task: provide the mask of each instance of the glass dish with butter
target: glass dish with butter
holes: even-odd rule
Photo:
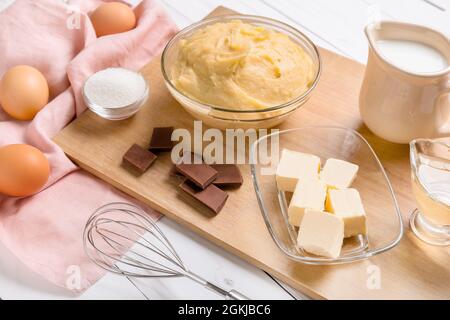
[[[318,50],[311,40],[299,31],[281,22],[264,17],[244,15],[228,15],[204,20],[182,30],[169,41],[162,55],[161,69],[166,85],[173,97],[194,117],[213,127],[220,128],[270,128],[282,122],[290,114],[295,111],[308,100],[319,79],[321,71],[321,62]]]
[[[357,261],[385,252],[398,244],[403,235],[403,225],[397,201],[389,180],[378,158],[366,140],[357,131],[340,127],[326,126],[307,126],[299,128],[287,130],[268,135],[257,140],[252,147],[250,156],[252,177],[259,206],[266,225],[275,243],[283,253],[293,260],[310,264],[336,264]],[[269,156],[265,152],[268,146],[273,146]]]

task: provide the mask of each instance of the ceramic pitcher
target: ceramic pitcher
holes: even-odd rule
[[[379,136],[389,141],[397,143],[407,143],[416,138],[429,138],[445,136],[450,136],[450,41],[445,35],[428,28],[411,24],[395,22],[379,22],[368,25],[364,30],[369,43],[369,55],[365,75],[360,93],[360,112],[364,122],[370,130]],[[401,68],[385,58],[377,46],[378,40],[393,40],[412,41],[429,46],[441,53],[447,61],[447,66],[439,71],[431,73],[414,73]]]

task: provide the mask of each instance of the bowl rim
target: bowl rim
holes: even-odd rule
[[[289,258],[295,261],[313,265],[325,265],[340,264],[360,261],[387,251],[398,245],[404,234],[404,225],[401,212],[391,183],[383,167],[381,162],[373,149],[366,139],[358,132],[353,129],[340,126],[326,125],[308,125],[300,127],[284,130],[269,134],[256,140],[253,144],[250,150],[250,163],[252,180],[258,204],[266,226],[273,240],[281,251]],[[390,194],[393,202],[398,223],[398,233],[396,237],[383,247],[369,250],[357,255],[340,257],[335,259],[331,258],[301,256],[293,254],[285,250],[281,244],[278,238],[274,233],[272,224],[265,208],[264,200],[262,198],[257,176],[255,161],[255,155],[256,149],[260,141],[269,137],[291,132],[307,130],[308,129],[326,129],[341,130],[350,132],[360,138],[373,154],[374,158],[380,169],[387,183]]]
[[[227,121],[227,122],[234,121],[241,123],[257,123],[263,121],[268,121],[280,118],[281,117],[287,116],[295,112],[300,108],[304,105],[303,104],[299,104],[299,105],[292,109],[287,111],[287,112],[280,114],[276,114],[272,116],[268,117],[261,118],[247,119],[238,119],[238,120],[222,117],[212,113],[209,114],[210,117],[216,120]]]
[[[161,71],[166,84],[173,90],[192,103],[215,110],[222,112],[237,113],[258,113],[279,110],[300,102],[310,95],[317,85],[322,73],[322,59],[318,48],[310,38],[302,32],[288,24],[275,19],[257,15],[235,14],[227,14],[201,20],[186,27],[177,32],[169,41],[166,45],[161,56]],[[242,110],[234,110],[223,108],[219,106],[201,102],[190,97],[177,89],[169,78],[165,68],[165,63],[167,52],[179,38],[188,32],[209,23],[215,22],[219,22],[223,20],[231,20],[234,19],[256,19],[262,22],[278,24],[305,39],[306,43],[311,46],[317,58],[317,71],[313,82],[309,88],[299,96],[282,104],[267,108],[262,109]]]

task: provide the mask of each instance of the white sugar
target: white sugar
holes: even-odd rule
[[[84,94],[90,103],[106,108],[118,108],[127,106],[134,103],[144,97],[146,89],[146,84],[145,80],[140,74],[133,71],[122,68],[107,68],[92,75],[86,82],[84,88]]]

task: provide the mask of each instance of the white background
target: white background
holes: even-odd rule
[[[367,54],[367,44],[363,32],[364,26],[373,19],[397,20],[416,23],[432,27],[450,36],[450,0],[269,0],[161,0],[162,4],[180,28],[184,27],[202,18],[220,4],[243,13],[267,16],[289,23],[307,34],[317,44],[365,64]],[[162,218],[159,224],[177,249],[189,268],[206,278],[230,289],[234,288],[254,299],[300,299],[304,298],[301,294],[283,285],[284,289],[264,272],[254,267],[208,242],[166,218]],[[109,274],[80,296],[76,297],[64,290],[56,287],[34,274],[16,260],[14,256],[0,245],[0,298],[8,299],[144,299],[128,280]],[[219,297],[186,279],[168,279],[136,280],[137,284],[150,299],[218,299]],[[11,3],[15,0],[0,0],[0,11]],[[134,4],[140,0],[128,0]]]

